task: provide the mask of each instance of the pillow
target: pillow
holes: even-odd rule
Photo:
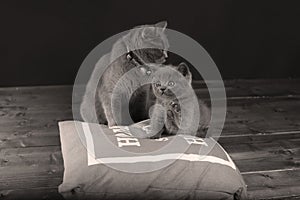
[[[179,135],[155,139],[138,139],[133,137],[130,133],[131,128],[126,126],[117,126],[109,128],[103,125],[74,121],[59,122],[60,134],[64,164],[64,173],[63,182],[59,187],[59,192],[67,199],[172,199],[246,199],[246,186],[238,170],[229,156],[219,144],[211,138],[205,139],[184,135]],[[147,126],[148,120],[132,126],[144,130],[144,126]]]

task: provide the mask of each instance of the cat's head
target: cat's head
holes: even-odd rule
[[[156,97],[160,99],[167,100],[173,100],[180,97],[179,95],[182,95],[187,91],[187,87],[191,87],[192,76],[188,66],[185,63],[181,63],[177,66],[175,66],[167,65],[158,69],[157,70],[153,76],[152,80],[152,84],[153,92]]]
[[[131,44],[127,44],[132,46],[138,50],[134,50],[134,52],[140,59],[146,63],[155,63],[160,64],[165,62],[167,57],[168,57],[166,50],[168,49],[169,45],[167,38],[165,34],[165,29],[167,25],[167,21],[163,21],[152,25],[145,25],[137,27],[137,29],[134,29],[135,31],[130,37],[129,39]],[[130,51],[130,47],[129,50],[127,51]]]

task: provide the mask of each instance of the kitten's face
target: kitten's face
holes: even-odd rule
[[[166,66],[159,68],[153,76],[152,82],[152,86],[154,94],[157,98],[170,101],[171,100],[173,100],[177,98],[182,94],[183,94],[187,87],[189,87],[191,82],[191,74],[186,64],[182,63],[180,65],[176,67],[172,66]]]
[[[154,63],[161,64],[165,62],[167,57],[168,57],[166,50],[169,46],[168,41],[164,32],[165,28],[166,28],[167,24],[166,22],[161,22],[159,23],[158,23],[153,26],[143,26],[135,36],[136,38],[132,41],[135,41],[136,44],[135,44],[138,49],[138,50],[133,51],[145,62],[148,63]],[[143,49],[139,49],[140,48],[144,48]]]

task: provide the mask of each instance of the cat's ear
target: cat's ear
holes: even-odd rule
[[[181,63],[177,66],[177,70],[187,79],[190,84],[191,84],[192,79],[192,75],[187,64],[183,62]]]
[[[188,65],[185,63],[183,62],[179,64],[177,68],[178,71],[185,77],[189,75],[190,73],[190,71]]]
[[[157,23],[156,22],[155,27],[156,27],[161,29],[163,33],[164,31],[167,26],[167,21],[162,21]]]

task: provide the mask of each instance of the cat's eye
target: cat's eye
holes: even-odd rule
[[[161,83],[159,81],[155,83],[156,88],[157,87],[160,87],[161,85]]]
[[[151,75],[152,71],[151,70],[147,70],[146,73],[147,75]]]
[[[168,84],[168,86],[172,86],[171,87],[175,85],[176,84],[172,81],[169,81]]]

